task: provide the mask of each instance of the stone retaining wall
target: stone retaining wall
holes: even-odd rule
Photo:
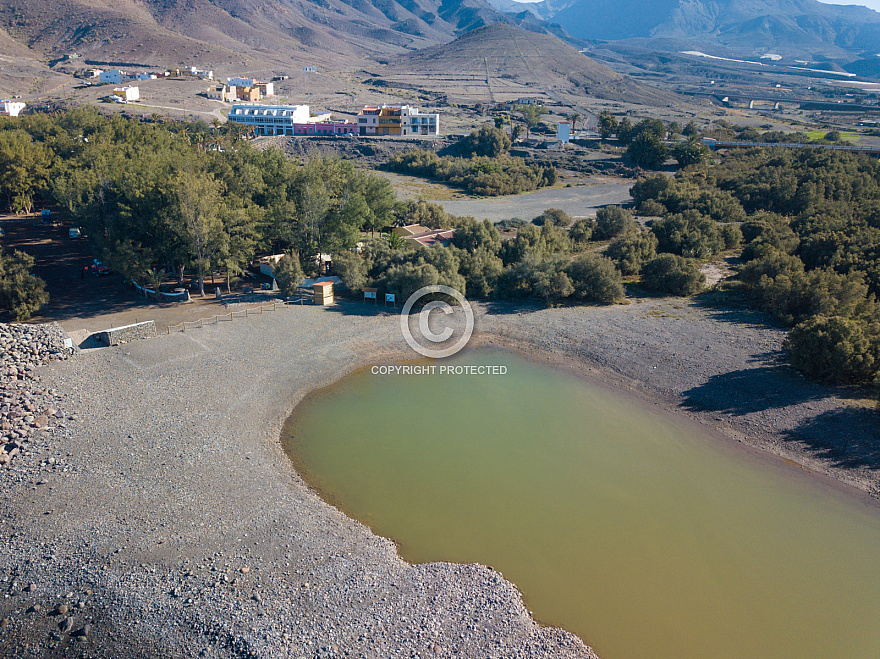
[[[98,340],[108,346],[112,346],[132,341],[144,339],[153,338],[157,335],[155,324],[153,320],[143,322],[134,324],[110,329],[97,333]]]

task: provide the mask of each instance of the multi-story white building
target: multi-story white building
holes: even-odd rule
[[[111,70],[109,71],[102,71],[99,75],[101,83],[110,84],[121,84],[130,78],[122,70]]]
[[[427,136],[439,136],[439,113],[423,113],[420,109],[406,105],[382,105],[380,106],[365,106],[357,116],[358,132],[361,135]]]
[[[17,117],[26,106],[26,104],[22,102],[17,102],[2,100],[0,103],[0,116]]]
[[[299,127],[316,124],[330,124],[330,113],[325,113],[318,115],[311,115],[309,105],[278,105],[234,104],[228,115],[228,120],[255,127],[258,134],[263,135],[290,135],[303,134],[303,130]],[[354,132],[354,124],[349,124],[348,132]],[[337,134],[334,128],[331,134]],[[320,131],[316,134],[326,134]]]

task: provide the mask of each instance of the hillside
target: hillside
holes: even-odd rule
[[[564,92],[615,100],[667,104],[673,96],[642,85],[589,58],[553,35],[538,34],[502,24],[492,24],[466,33],[451,43],[430,47],[389,62],[387,76],[399,80],[420,81],[438,92],[456,87],[472,89],[474,98],[479,90],[484,92],[488,101],[502,101],[539,94]]]
[[[792,56],[837,57],[868,51],[873,55],[880,44],[880,14],[864,7],[829,5],[812,0],[658,0],[648,3],[637,0],[579,0],[557,12],[543,10],[537,13],[552,19],[575,37],[593,40],[620,40],[638,38],[665,39],[679,47],[719,46],[728,48],[741,55],[757,55],[769,52]]]
[[[451,40],[457,33],[499,21],[525,25],[536,30],[546,29],[531,14],[519,19],[497,11],[484,0],[275,0],[269,3],[262,0],[4,0],[0,5],[0,30],[5,30],[17,44],[16,48],[29,48],[47,58],[57,58],[74,51],[91,61],[169,66],[188,62],[216,68],[236,62],[237,68],[252,62],[339,64],[348,59],[420,48]]]

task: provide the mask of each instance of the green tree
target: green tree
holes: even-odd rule
[[[358,291],[367,284],[367,263],[364,258],[356,254],[349,252],[341,252],[333,256],[332,261],[332,267],[335,275],[339,276],[345,286],[351,291]]]
[[[195,262],[198,271],[199,293],[204,296],[204,277],[206,269],[210,267],[213,255],[217,252],[224,237],[222,223],[220,218],[221,206],[221,185],[211,175],[184,171],[179,173],[169,183],[169,205],[168,210],[179,234],[186,244],[190,258]]]
[[[273,275],[282,294],[286,296],[290,296],[294,294],[298,285],[305,279],[299,257],[296,253],[292,252],[283,256],[273,267]]]
[[[641,283],[646,289],[668,294],[680,296],[690,296],[700,291],[705,283],[705,276],[699,272],[694,264],[681,256],[670,254],[663,254],[645,264],[642,268],[642,276]]]
[[[689,141],[684,143],[678,143],[672,146],[669,155],[676,160],[681,167],[685,167],[702,163],[707,160],[709,153],[709,149],[704,145],[696,141]]]
[[[628,146],[631,142],[634,136],[634,132],[632,122],[628,117],[625,117],[618,122],[616,131],[618,142],[624,146]]]
[[[615,116],[608,110],[603,110],[599,116],[598,127],[600,135],[602,139],[609,139],[612,135],[617,133],[618,127],[618,122]]]
[[[647,132],[640,132],[629,144],[627,150],[627,157],[635,164],[646,169],[656,169],[660,168],[666,159],[668,152],[666,147],[655,133],[646,131]]]
[[[547,113],[546,107],[539,105],[523,105],[517,107],[517,110],[520,114],[526,126],[526,137],[529,138],[531,130],[535,129],[539,124],[543,115]]]
[[[488,126],[484,126],[472,132],[460,141],[458,147],[460,153],[466,157],[481,156],[495,158],[507,154],[511,145],[510,139],[505,132],[498,127],[494,128]]]
[[[574,222],[569,231],[569,237],[571,241],[578,244],[582,244],[591,240],[596,229],[596,221],[589,219],[581,219]]]
[[[31,137],[23,129],[0,131],[0,193],[6,197],[10,210],[31,213],[36,193],[46,188],[52,163],[52,153],[44,144],[32,141]]]
[[[837,316],[828,317],[819,315],[800,323],[790,331],[784,343],[791,364],[810,378],[835,383],[868,383],[876,379],[879,364],[876,336],[872,337],[866,324],[858,320]]]
[[[7,256],[0,247],[0,311],[11,314],[14,319],[20,321],[27,320],[49,300],[43,280],[33,275],[30,271],[34,263],[33,257],[20,251],[15,251]]]

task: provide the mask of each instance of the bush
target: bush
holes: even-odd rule
[[[598,240],[608,240],[635,230],[639,227],[638,223],[634,220],[631,212],[618,206],[610,206],[601,209],[597,212],[596,227],[592,237]]]
[[[460,260],[459,272],[465,279],[467,295],[471,298],[490,298],[496,295],[499,283],[504,270],[502,260],[491,250],[482,247],[470,252],[462,250],[455,254]]]
[[[415,150],[393,156],[388,163],[390,170],[438,179],[466,189],[473,193],[488,196],[508,195],[534,190],[540,187],[555,184],[558,176],[554,167],[537,164],[529,165],[521,158],[505,156],[494,158],[479,156],[468,158],[460,158],[440,157],[435,153],[422,150]]]
[[[472,252],[482,247],[496,255],[501,245],[501,237],[493,222],[487,219],[481,222],[472,218],[460,218],[456,223],[452,243],[455,247]]]
[[[0,247],[0,311],[11,314],[15,320],[22,321],[27,320],[47,302],[49,297],[43,280],[31,274],[30,270],[34,263],[33,257],[23,252],[15,251],[10,255],[6,255]]]
[[[720,224],[721,236],[724,242],[724,247],[728,250],[737,248],[741,245],[743,236],[740,227],[736,224],[732,223]]]
[[[273,268],[273,275],[282,294],[286,296],[293,295],[299,283],[303,282],[304,276],[298,255],[294,253],[284,255]]]
[[[692,262],[680,256],[672,254],[663,254],[643,265],[642,270],[642,285],[649,290],[680,296],[690,296],[700,291],[705,283],[705,277]]]
[[[624,297],[624,291],[620,273],[610,259],[594,253],[587,253],[577,257],[567,266],[567,273],[574,288],[573,295],[584,300],[608,304]]]
[[[876,302],[868,296],[868,286],[864,283],[861,273],[840,274],[828,269],[817,269],[805,273],[781,274],[773,278],[762,276],[753,289],[753,296],[759,307],[784,323],[790,325],[798,324],[815,315],[851,317],[875,313]]]
[[[605,253],[606,256],[612,260],[623,275],[638,275],[644,263],[653,259],[656,255],[657,239],[651,232],[639,232],[622,236],[612,241]]]
[[[570,240],[576,243],[585,243],[591,240],[596,227],[596,223],[594,220],[586,219],[582,219],[575,222],[569,231],[569,236]]]
[[[628,159],[636,165],[644,168],[653,170],[658,169],[662,166],[668,155],[668,151],[665,145],[657,135],[652,132],[644,132],[639,134],[629,143],[626,154]]]
[[[542,226],[545,224],[549,224],[560,227],[568,227],[572,225],[572,219],[564,210],[553,208],[549,208],[533,220],[534,225]]]
[[[790,331],[784,343],[791,364],[810,378],[838,383],[866,383],[874,380],[878,370],[878,343],[870,337],[865,322],[836,316],[828,317],[819,315],[802,322]]]
[[[792,277],[804,273],[804,263],[798,258],[771,248],[769,252],[760,258],[748,262],[739,272],[739,278],[750,290],[756,287],[762,278],[766,277],[772,280],[780,276]]]
[[[681,213],[669,215],[653,222],[651,229],[658,239],[658,251],[671,253],[693,258],[704,258],[722,251],[725,247],[725,241],[717,223],[695,210],[688,210]]]
[[[664,205],[652,199],[647,200],[638,205],[638,210],[641,215],[656,217],[664,216],[668,211]]]
[[[367,263],[362,257],[350,252],[344,252],[339,254],[334,255],[332,261],[333,272],[341,279],[343,284],[351,291],[357,291],[366,285],[367,279]]]
[[[467,157],[474,156],[482,156],[494,158],[507,154],[512,143],[506,132],[498,128],[484,126],[474,131],[458,143],[458,152]]]

